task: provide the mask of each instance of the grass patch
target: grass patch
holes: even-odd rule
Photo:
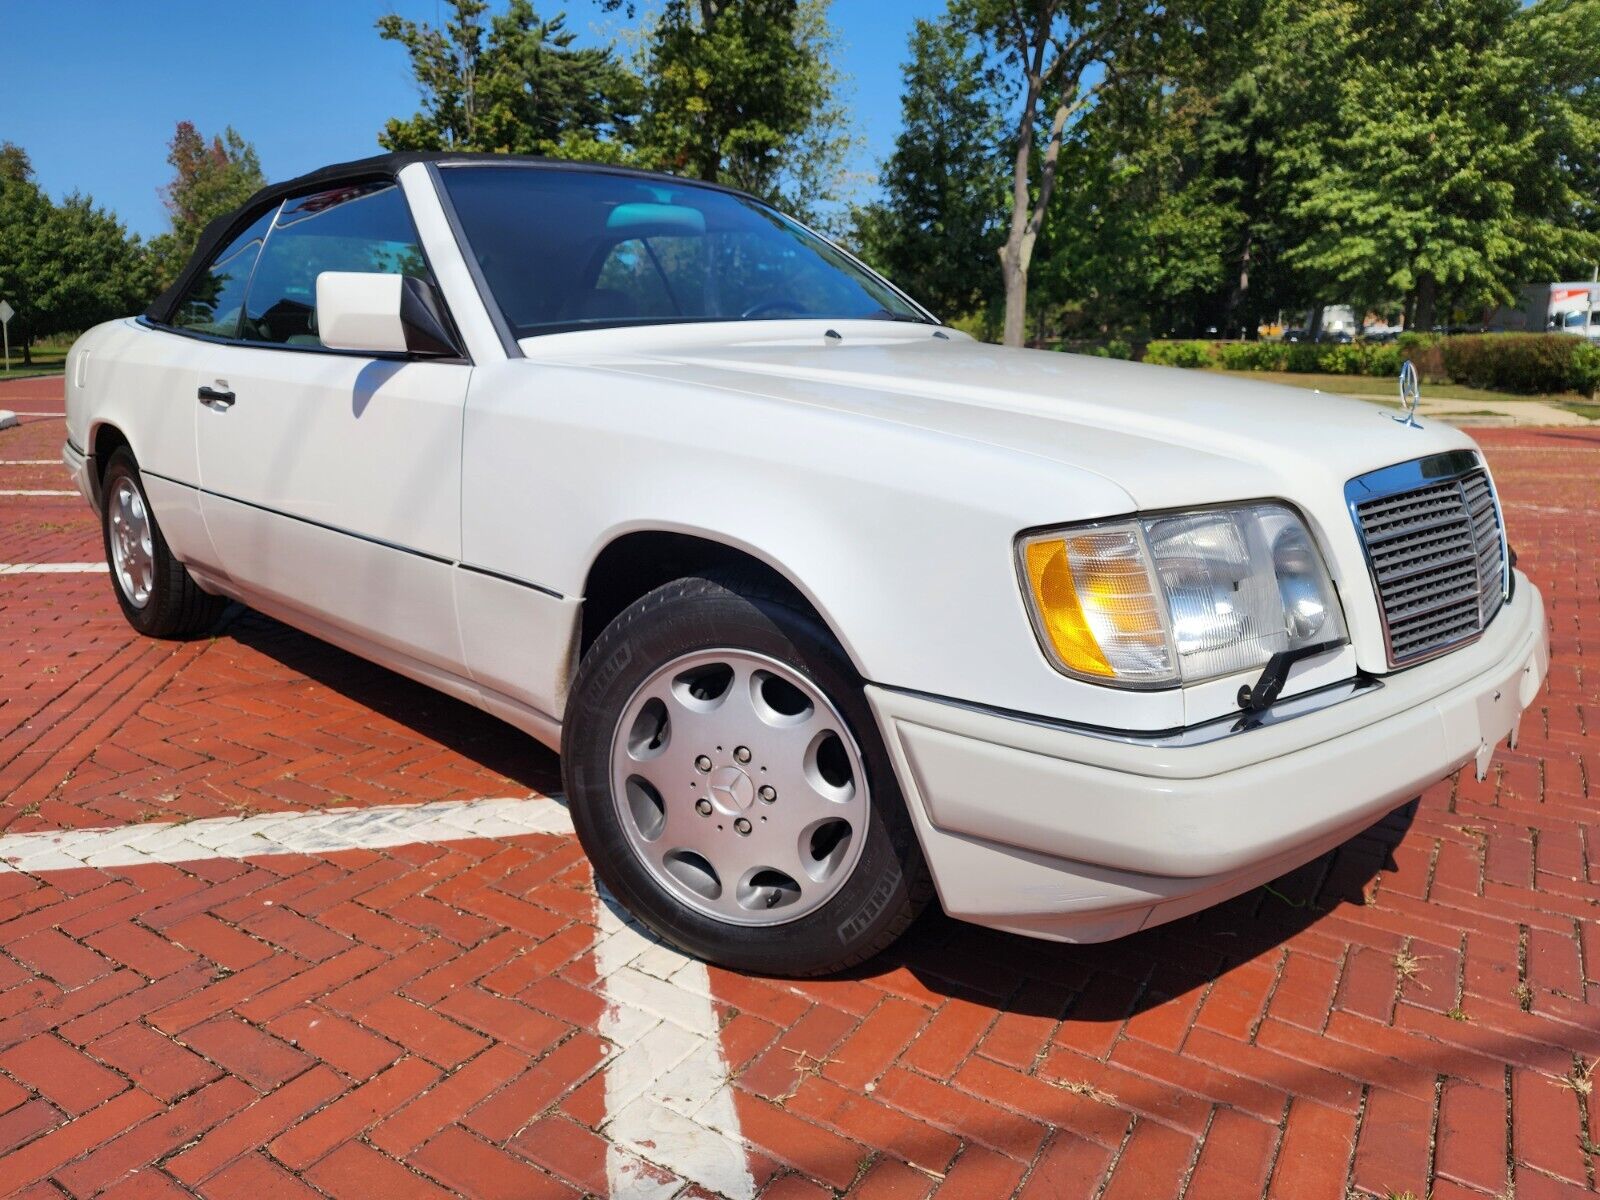
[[[31,352],[32,363],[26,366],[22,365],[22,353],[20,347],[13,345],[11,349],[11,370],[7,371],[4,365],[4,359],[0,357],[0,380],[53,375],[63,371],[70,343],[34,345]]]
[[[1238,378],[1253,379],[1326,392],[1391,402],[1398,407],[1398,385],[1395,379],[1371,376],[1259,371],[1226,371],[1221,368],[1207,368],[1213,372]],[[1516,402],[1539,401],[1566,406],[1586,406],[1600,412],[1600,406],[1575,393],[1544,395],[1527,395],[1455,384],[1430,384],[1423,385],[1423,398],[1471,401]]]

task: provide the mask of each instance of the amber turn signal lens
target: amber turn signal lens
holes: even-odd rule
[[[1159,601],[1136,530],[1125,527],[1093,529],[1035,540],[1024,545],[1025,568],[1042,638],[1066,670],[1079,675],[1148,684],[1170,680],[1174,671]]]
[[[1031,543],[1026,549],[1027,569],[1036,607],[1043,629],[1065,666],[1080,673],[1109,677],[1115,673],[1101,652],[1087,621],[1078,597],[1064,541],[1056,540]]]

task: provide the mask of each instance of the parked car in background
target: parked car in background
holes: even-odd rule
[[[498,715],[561,753],[566,802],[601,885],[654,931],[688,951],[737,968],[795,976],[845,968],[891,944],[935,893],[952,916],[1047,939],[1102,941],[1184,915],[1269,880],[1330,849],[1463,764],[1483,772],[1545,680],[1548,648],[1541,594],[1512,564],[1488,467],[1460,430],[1314,392],[1087,356],[1003,349],[966,338],[839,249],[763,203],[722,187],[609,167],[459,154],[395,154],[334,167],[269,188],[208,228],[187,270],[143,315],[96,326],[66,362],[67,466],[101,519],[115,600],[136,630],[162,638],[205,633],[232,598]]]

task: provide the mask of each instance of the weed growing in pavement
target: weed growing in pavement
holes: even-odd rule
[[[788,1100],[792,1099],[808,1076],[820,1077],[822,1070],[829,1064],[836,1060],[826,1057],[816,1057],[803,1050],[792,1051],[795,1059],[794,1066],[797,1076],[793,1084],[786,1092],[774,1098],[774,1102],[780,1105],[786,1104]]]
[[[1057,1081],[1056,1086],[1070,1093],[1101,1104],[1112,1105],[1116,1104],[1116,1097],[1112,1094],[1103,1090],[1086,1080],[1077,1081]]]
[[[1260,889],[1291,908],[1298,909],[1303,909],[1311,907],[1308,900],[1293,900],[1269,885],[1263,884]]]
[[[1423,958],[1413,954],[1407,949],[1402,949],[1396,953],[1392,961],[1398,978],[1402,983],[1413,980],[1419,972]],[[1426,984],[1422,984],[1423,990],[1431,990]]]
[[[1600,1063],[1600,1059],[1590,1062],[1580,1058],[1575,1058],[1572,1072],[1556,1081],[1581,1096],[1587,1097],[1592,1094],[1594,1083],[1594,1071]]]

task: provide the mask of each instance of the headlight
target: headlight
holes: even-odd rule
[[[1075,676],[1139,689],[1190,684],[1262,667],[1277,652],[1346,638],[1342,613],[1321,557],[1300,518],[1284,504],[1262,504],[1156,516],[1027,536],[1019,544],[1020,565],[1033,621],[1042,647],[1062,671]]]

